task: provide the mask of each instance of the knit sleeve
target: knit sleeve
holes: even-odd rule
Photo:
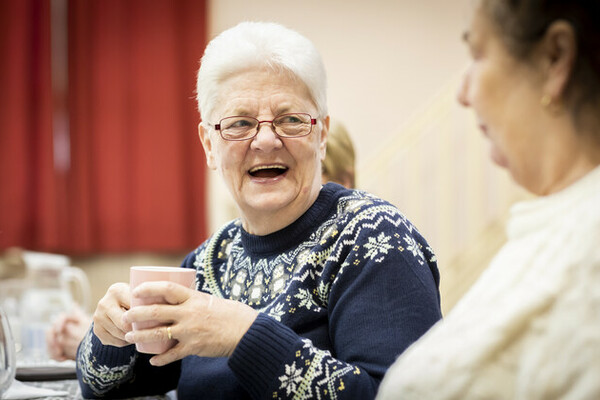
[[[154,367],[149,362],[151,355],[136,352],[135,344],[123,347],[105,346],[93,332],[93,324],[79,346],[76,361],[78,378],[83,398],[123,398],[162,394],[176,388],[181,370],[181,360],[162,367]],[[189,268],[195,268],[194,263],[196,253],[204,251],[206,243],[204,243],[186,257],[180,267]]]
[[[85,399],[107,398],[111,399],[163,394],[176,387],[180,371],[181,361],[175,362],[163,367],[155,367],[150,365],[149,360],[152,356],[136,352],[135,345],[126,346],[121,348],[103,345],[90,328],[79,347],[77,357],[77,374],[82,395]],[[145,379],[135,379],[141,375]]]
[[[301,399],[309,398],[364,399],[374,398],[380,382],[385,372],[399,354],[441,318],[435,258],[424,240],[398,212],[391,209],[385,212],[369,212],[348,225],[332,239],[325,239],[321,256],[315,255],[317,261],[326,253],[328,259],[314,268],[324,278],[312,294],[323,299],[327,308],[328,335],[332,345],[330,351],[321,349],[309,340],[298,335],[291,329],[269,316],[261,313],[229,358],[229,366],[253,398]],[[335,245],[328,247],[328,240],[335,241]]]

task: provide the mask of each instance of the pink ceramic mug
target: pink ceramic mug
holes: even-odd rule
[[[130,269],[130,288],[132,290],[140,284],[144,282],[155,281],[170,281],[189,288],[194,288],[196,271],[192,269],[176,267],[156,266],[132,266]],[[177,343],[175,339],[150,342],[136,343],[136,348],[140,353],[157,354],[162,353],[174,346]],[[144,305],[166,303],[165,299],[161,296],[154,297],[136,298],[132,297],[131,304],[132,308],[139,305]],[[148,321],[133,323],[133,330],[153,328],[161,325],[156,321]]]

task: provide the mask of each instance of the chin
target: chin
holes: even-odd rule
[[[266,212],[276,211],[284,207],[290,203],[289,195],[285,193],[277,192],[272,192],[270,193],[265,193],[254,195],[247,203],[250,208],[255,211]]]
[[[490,151],[490,157],[495,164],[500,167],[507,169],[509,168],[509,164],[507,159],[501,151],[493,144],[491,144]]]

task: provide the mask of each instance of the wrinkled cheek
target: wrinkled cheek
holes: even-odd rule
[[[225,164],[221,164],[220,172],[220,176],[226,186],[231,190],[235,192],[239,190],[242,184],[243,177],[239,171],[239,165],[232,165],[227,163]]]

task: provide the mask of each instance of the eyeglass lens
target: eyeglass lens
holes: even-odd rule
[[[240,116],[227,117],[221,120],[219,125],[221,134],[224,139],[231,140],[241,140],[253,137],[258,133],[260,123],[271,123],[272,127],[279,136],[288,137],[293,137],[304,136],[310,133],[312,129],[312,122],[310,114],[298,113],[293,113],[289,114],[284,114],[277,117],[271,121],[260,121],[252,117]]]

